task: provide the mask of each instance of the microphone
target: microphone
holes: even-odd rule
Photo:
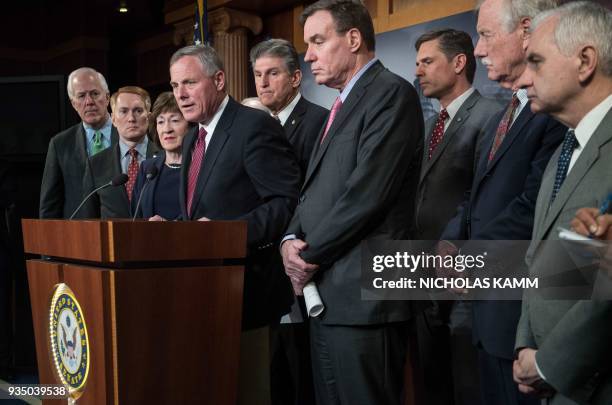
[[[78,212],[82,207],[87,200],[94,194],[103,189],[112,186],[119,186],[125,184],[129,178],[127,174],[122,173],[116,176],[109,182],[97,188],[88,194],[82,201],[69,218],[69,220],[73,219],[73,218]]]
[[[144,184],[139,196],[132,220],[132,222],[134,222],[138,212],[138,210],[140,206],[141,200],[145,190],[148,185],[150,180],[152,180],[157,176],[158,172],[158,170],[156,166],[152,166],[147,170],[146,175],[145,184]]]

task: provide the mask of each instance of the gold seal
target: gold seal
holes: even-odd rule
[[[83,394],[89,373],[90,361],[89,343],[86,325],[82,310],[72,290],[65,283],[59,283],[55,288],[51,301],[49,315],[49,337],[51,361],[55,375],[59,382],[67,388],[72,403]]]

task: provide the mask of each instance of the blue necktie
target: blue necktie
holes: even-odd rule
[[[578,142],[576,138],[573,130],[569,129],[565,136],[562,146],[561,152],[558,159],[556,176],[551,197],[550,205],[552,204],[556,197],[567,175],[571,159],[574,149],[578,146]]]

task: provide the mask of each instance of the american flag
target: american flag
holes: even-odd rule
[[[209,44],[208,24],[207,19],[207,4],[206,0],[196,0],[195,4],[194,23],[194,30],[193,41],[194,45]]]

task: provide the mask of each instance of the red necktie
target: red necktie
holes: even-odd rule
[[[496,153],[503,141],[510,127],[512,122],[512,118],[516,110],[520,103],[517,97],[516,93],[514,93],[511,101],[497,129],[493,145],[488,158],[489,162],[492,161]]]
[[[206,130],[202,126],[199,131],[197,141],[196,139],[195,145],[192,151],[190,167],[189,168],[187,190],[187,212],[190,217],[191,211],[194,194],[202,162],[206,147],[206,142],[205,138],[207,134]]]
[[[445,120],[450,117],[446,109],[442,108],[440,112],[437,120],[435,124],[429,144],[428,156],[430,160],[433,154],[433,153],[437,146],[441,143],[444,133],[444,128]]]
[[[131,148],[128,152],[130,154],[131,158],[130,162],[128,166],[127,174],[128,176],[128,180],[125,186],[127,191],[128,199],[131,201],[133,189],[135,185],[138,173],[139,166],[138,159],[138,152],[135,148]]]
[[[322,144],[337,114],[342,106],[342,102],[340,97],[337,97],[332,107],[329,118],[322,137],[321,136],[320,144]]]

